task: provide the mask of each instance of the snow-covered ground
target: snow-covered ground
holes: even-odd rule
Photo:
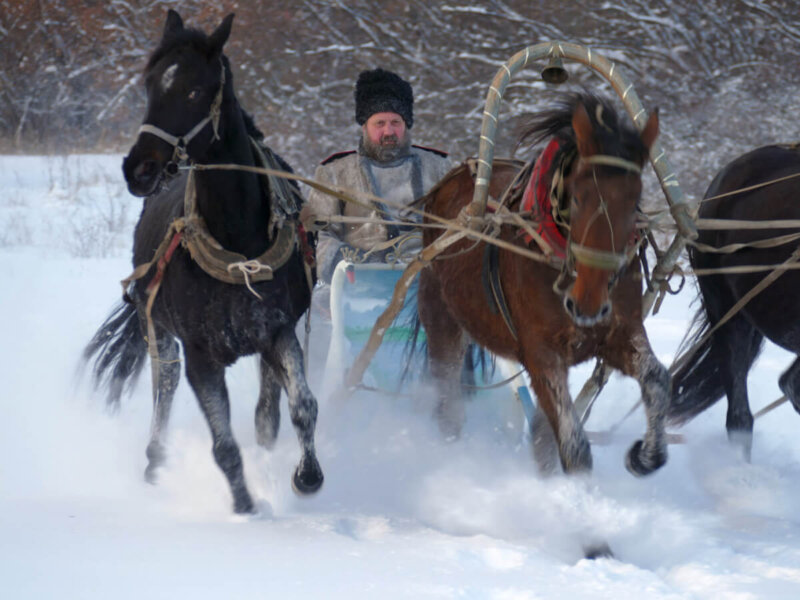
[[[471,400],[465,437],[451,445],[441,441],[430,415],[431,398],[396,399],[364,394],[337,405],[319,388],[325,344],[321,324],[315,325],[311,371],[320,406],[317,434],[319,457],[327,479],[314,498],[296,498],[288,482],[300,452],[285,409],[279,442],[271,454],[256,446],[252,422],[257,392],[255,361],[243,358],[229,373],[234,429],[243,452],[246,476],[262,510],[255,519],[233,516],[228,488],[212,457],[207,427],[185,382],[179,387],[170,436],[170,460],[157,487],[142,481],[151,402],[147,372],[118,415],[110,416],[77,368],[82,348],[120,296],[118,281],[130,272],[128,247],[141,202],[124,192],[117,156],[0,157],[0,390],[0,578],[3,598],[194,598],[492,598],[496,599],[595,598],[800,598],[800,417],[786,404],[757,421],[752,465],[743,463],[726,443],[722,402],[682,429],[688,444],[671,447],[669,464],[651,477],[637,480],[624,470],[624,452],[645,427],[641,412],[624,422],[610,445],[594,447],[594,474],[587,480],[539,476],[520,433],[520,413],[509,398]],[[659,315],[648,319],[650,338],[661,359],[669,363],[691,315],[692,284],[679,297],[668,297]],[[601,431],[617,423],[638,398],[636,383],[615,377],[598,401],[588,428]],[[754,411],[779,396],[776,379],[791,357],[769,345],[749,378]],[[583,541],[605,538],[617,557],[592,561],[581,559]],[[571,384],[577,390],[592,365],[576,370]]]

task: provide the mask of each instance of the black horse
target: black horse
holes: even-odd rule
[[[94,381],[108,386],[110,403],[117,403],[124,387],[131,384],[142,367],[149,347],[157,378],[146,478],[155,482],[156,471],[165,459],[164,436],[180,371],[177,338],[182,342],[186,374],[212,432],[214,458],[228,479],[237,513],[253,512],[254,506],[244,480],[241,457],[230,426],[230,409],[224,369],[243,355],[260,354],[260,391],[255,417],[258,444],[270,449],[278,432],[280,388],[287,390],[290,412],[303,452],[291,482],[298,493],[314,493],[324,480],[315,454],[314,435],[318,406],[306,382],[302,351],[295,334],[295,324],[309,306],[312,281],[307,263],[313,251],[296,218],[302,200],[296,187],[240,170],[205,170],[194,172],[194,220],[182,229],[173,227],[177,219],[188,217],[185,207],[186,175],[175,176],[179,159],[198,165],[231,164],[258,166],[260,152],[272,153],[257,141],[263,137],[236,100],[229,62],[222,52],[231,30],[233,15],[228,15],[211,35],[184,27],[179,13],[169,10],[162,38],[146,66],[147,112],[136,142],[122,164],[130,193],[147,198],[134,234],[133,263],[143,266],[126,294],[128,302],[117,309],[100,329],[86,349],[85,359],[95,356]],[[187,241],[191,229],[206,231],[220,244],[210,241],[211,253],[224,249],[240,257],[238,274],[244,285],[211,277],[200,265],[198,248]],[[279,237],[287,247],[282,265],[261,265],[259,259],[272,251]],[[262,280],[241,271],[254,268],[268,276]],[[155,294],[149,322],[147,302]],[[233,279],[237,268],[228,269],[228,279]],[[289,169],[282,160],[276,159],[278,166]],[[184,237],[171,236],[180,230]]]
[[[724,273],[697,276],[702,304],[695,320],[700,325],[684,345],[692,346],[706,338],[673,377],[673,394],[668,420],[677,424],[684,423],[726,395],[728,400],[727,429],[730,440],[742,446],[745,458],[749,459],[752,445],[753,417],[749,407],[746,381],[748,372],[760,351],[765,337],[794,354],[800,353],[800,271],[787,270],[748,301],[728,321],[711,331],[742,298],[770,274],[766,272]],[[699,218],[753,221],[800,219],[800,148],[793,146],[769,145],[749,152],[732,161],[712,181],[699,211]],[[749,266],[768,266],[796,260],[799,245],[792,229],[745,229],[734,226],[729,230],[702,230],[697,242],[718,248],[737,244],[730,253],[710,252],[703,248],[691,247],[688,255],[694,270]],[[780,378],[779,387],[800,413],[800,359],[796,359]],[[771,247],[759,247],[758,241],[787,235],[783,240],[763,244]]]

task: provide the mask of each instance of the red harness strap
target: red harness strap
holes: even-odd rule
[[[526,212],[530,211],[532,224],[541,237],[552,247],[555,255],[563,259],[566,255],[566,239],[559,229],[553,216],[553,208],[550,195],[552,180],[552,172],[553,162],[560,147],[560,143],[557,138],[553,138],[548,144],[536,160],[528,185],[524,192],[522,202],[522,210]],[[530,244],[533,240],[532,236],[525,234],[525,243]]]
[[[153,289],[159,285],[164,275],[164,271],[174,252],[180,243],[183,237],[183,232],[179,231],[174,234],[166,251],[159,259],[157,263],[157,269],[155,274],[147,286],[146,291],[149,294]]]

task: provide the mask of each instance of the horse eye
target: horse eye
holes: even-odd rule
[[[192,90],[191,90],[188,95],[188,100],[192,102],[196,101],[200,98],[201,94],[202,93],[200,88],[196,88]]]

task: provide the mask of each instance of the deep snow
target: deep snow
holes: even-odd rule
[[[157,487],[145,484],[142,477],[150,412],[148,372],[117,415],[109,415],[77,367],[82,348],[119,298],[119,280],[129,273],[130,233],[141,203],[124,192],[117,155],[50,158],[0,156],[0,338],[4,343],[0,372],[0,577],[4,598],[484,598],[505,599],[586,598],[800,598],[800,465],[799,416],[786,404],[757,421],[752,464],[744,464],[726,443],[724,403],[720,403],[683,428],[688,444],[670,447],[669,463],[655,475],[637,480],[624,470],[624,452],[645,427],[641,412],[624,422],[610,445],[593,447],[595,473],[587,480],[539,476],[521,434],[521,411],[507,397],[471,400],[465,437],[454,444],[441,442],[431,416],[431,398],[395,399],[363,393],[342,404],[331,403],[319,387],[326,343],[322,324],[315,322],[310,378],[321,403],[316,442],[327,481],[315,498],[297,499],[288,482],[300,452],[284,404],[280,440],[271,454],[256,446],[252,422],[257,392],[255,360],[243,358],[229,373],[234,429],[242,449],[248,483],[262,510],[257,518],[234,517],[228,487],[212,459],[208,429],[184,380],[179,388],[172,421],[169,462]],[[678,297],[668,297],[660,313],[646,321],[651,340],[661,359],[669,364],[692,314],[693,284]],[[618,422],[638,398],[636,383],[615,376],[596,404],[588,429],[604,430]],[[777,378],[792,358],[769,345],[749,378],[754,411],[778,397]],[[592,537],[607,539],[616,559],[582,560],[581,543]],[[576,392],[592,365],[584,365],[570,379]]]

